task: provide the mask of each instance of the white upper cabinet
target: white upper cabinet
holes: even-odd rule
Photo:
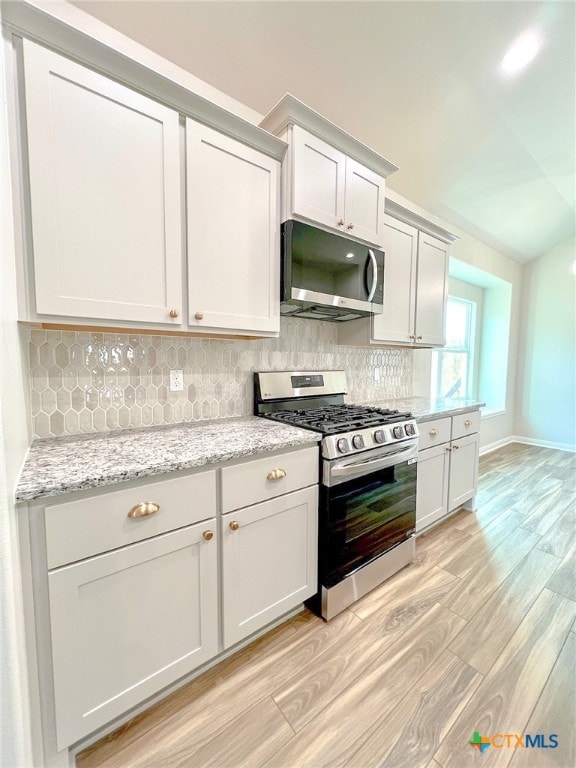
[[[385,179],[349,157],[346,162],[345,228],[346,232],[356,237],[379,245],[383,244],[383,231],[385,200]]]
[[[384,309],[382,313],[373,317],[373,338],[378,341],[389,341],[431,346],[444,346],[444,323],[448,281],[448,248],[447,244],[392,217],[385,216],[385,252]]]
[[[444,327],[448,288],[449,243],[431,235],[411,224],[386,214],[384,218],[384,296],[382,313],[339,325],[339,344],[400,344],[406,346],[441,346],[445,344]]]
[[[159,101],[26,39],[15,55],[22,58],[23,82],[12,111],[15,120],[22,115],[20,177],[22,205],[16,208],[26,235],[22,246],[19,281],[19,320],[45,324],[196,333],[273,336],[279,334],[280,163],[287,146],[279,139],[168,80],[152,81],[144,90],[158,96]],[[162,103],[163,98],[178,105],[176,110]],[[132,73],[138,84],[138,67]]]
[[[24,40],[25,105],[29,163],[34,295],[37,315],[168,324],[181,323],[169,315],[172,310],[181,311],[181,231],[179,113],[34,43]]]
[[[445,344],[445,316],[448,293],[448,271],[449,245],[421,231],[418,240],[418,264],[416,282],[414,335],[417,343],[435,346],[441,346]]]
[[[231,329],[255,333],[279,331],[279,200],[280,166],[278,161],[208,127],[187,118],[186,122],[187,241],[189,326],[202,328]]]
[[[373,337],[375,341],[383,340],[401,343],[411,343],[414,335],[415,295],[418,246],[418,230],[411,226],[386,215],[385,220],[384,249],[385,253],[384,308],[382,313],[373,317]]]
[[[290,145],[292,151],[290,172],[292,180],[293,199],[287,217],[299,216],[374,244],[381,245],[382,240],[385,194],[385,179],[296,124],[292,129]]]
[[[294,159],[293,212],[311,220],[335,229],[344,227],[344,201],[346,178],[346,158],[343,153],[299,127],[295,126],[292,133]]]
[[[289,147],[283,166],[283,219],[301,218],[381,247],[383,240],[383,224],[385,200],[385,178],[398,167],[289,94],[286,94],[261,122],[260,126],[285,140]]]

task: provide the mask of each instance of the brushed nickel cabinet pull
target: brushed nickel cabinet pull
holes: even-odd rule
[[[231,521],[233,522],[230,522],[229,526],[232,531],[234,531],[238,530],[240,526],[239,522],[235,521]]]
[[[214,535],[214,534],[212,531],[208,530],[203,532],[203,538],[207,541],[211,541]]]
[[[470,419],[466,419],[464,422],[464,426],[468,427],[472,425],[472,421]]]
[[[175,309],[172,309],[169,314],[171,318],[178,318],[180,314],[179,310]]]
[[[344,226],[345,223],[343,219],[339,219],[339,221],[337,223],[338,226]]]
[[[141,502],[130,509],[127,515],[129,519],[138,519],[152,515],[159,511],[160,505],[153,502]]]
[[[439,434],[439,430],[435,428],[433,428],[429,430],[429,435],[432,436],[436,436]]]
[[[272,470],[267,474],[267,479],[270,480],[277,480],[286,477],[286,471],[280,468],[276,468]]]
[[[349,230],[352,230],[354,228],[354,224],[353,223],[349,223],[347,226],[348,231]]]

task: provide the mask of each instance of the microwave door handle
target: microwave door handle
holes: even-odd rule
[[[339,477],[360,474],[367,474],[373,470],[386,468],[405,461],[409,459],[417,456],[417,445],[411,445],[402,448],[395,452],[371,461],[358,462],[346,466],[334,467],[330,470],[330,475],[334,477]]]
[[[368,251],[369,257],[372,263],[373,271],[373,276],[372,285],[367,298],[367,301],[372,302],[376,290],[378,277],[377,265],[377,261],[373,250],[369,249]]]

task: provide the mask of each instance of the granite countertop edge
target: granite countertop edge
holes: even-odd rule
[[[26,502],[163,474],[217,464],[228,461],[318,442],[322,437],[317,433],[253,416],[154,427],[126,429],[105,433],[86,434],[37,440],[33,442],[24,465],[15,495],[16,502]],[[384,398],[367,401],[362,404],[411,412],[418,422],[425,422],[436,418],[474,411],[485,405],[481,401],[434,400],[422,397],[401,398]]]
[[[425,422],[438,418],[452,416],[478,410],[487,404],[483,402],[474,400],[460,400],[447,398],[443,399],[434,399],[426,397],[410,397],[408,398],[392,398],[372,399],[363,403],[364,405],[411,412],[417,422]]]
[[[213,465],[236,459],[260,455],[294,447],[313,445],[320,440],[320,434],[298,428],[271,422],[257,417],[235,418],[158,427],[127,429],[104,433],[37,440],[32,443],[20,477],[15,496],[16,502],[27,502],[93,488],[100,488],[126,481]]]

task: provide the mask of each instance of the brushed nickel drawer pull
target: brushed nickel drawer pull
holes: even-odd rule
[[[152,515],[159,511],[160,505],[153,502],[141,502],[130,509],[127,515],[129,519],[138,519]]]
[[[214,535],[214,534],[212,531],[208,530],[203,532],[203,538],[207,541],[211,541]]]
[[[468,427],[472,425],[472,421],[470,419],[466,419],[464,422],[464,426]]]
[[[432,436],[436,436],[439,434],[439,430],[435,428],[433,428],[429,430],[429,435]]]
[[[230,522],[229,526],[232,531],[234,531],[238,530],[240,526],[239,522],[235,521],[231,521],[233,522]]]
[[[286,477],[286,471],[280,468],[276,468],[272,470],[267,474],[267,480],[278,480],[282,478]]]

